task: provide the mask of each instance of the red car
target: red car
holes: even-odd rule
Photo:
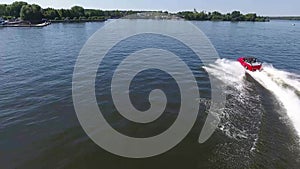
[[[261,70],[262,68],[262,64],[257,58],[253,57],[241,57],[237,59],[241,64],[244,67],[248,70],[252,71]]]

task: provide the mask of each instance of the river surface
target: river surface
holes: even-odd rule
[[[126,168],[130,169],[145,168],[268,168],[300,168],[300,145],[299,141],[300,121],[300,21],[273,21],[264,23],[242,22],[235,23],[227,22],[192,22],[204,32],[219,53],[220,58],[213,63],[205,66],[198,60],[190,56],[185,47],[171,40],[166,41],[160,36],[143,35],[134,37],[117,45],[118,49],[112,50],[108,57],[103,61],[102,70],[98,70],[96,81],[96,95],[99,107],[105,112],[105,119],[110,120],[115,129],[130,136],[143,137],[149,137],[160,133],[167,129],[175,120],[180,107],[179,90],[172,77],[165,73],[157,70],[150,70],[137,75],[132,83],[130,99],[137,109],[144,111],[150,107],[147,98],[151,90],[158,88],[165,92],[169,102],[162,117],[154,123],[149,124],[144,128],[139,124],[133,124],[129,121],[122,119],[113,105],[108,83],[112,71],[124,57],[124,53],[149,42],[155,42],[154,46],[162,46],[166,49],[176,50],[192,71],[197,81],[201,98],[199,99],[200,109],[198,117],[194,126],[188,135],[174,148],[160,155],[142,159],[136,159],[126,158],[114,155],[97,146],[86,134],[79,123],[74,109],[72,97],[72,79],[74,67],[81,48],[92,35],[107,23],[53,24],[43,28],[0,28],[0,168],[108,168]],[[205,111],[210,107],[210,87],[207,74],[217,77],[226,87],[226,103],[224,111],[218,114],[220,121],[217,129],[209,140],[202,144],[198,144],[198,137],[206,117]],[[260,72],[250,72],[246,74],[244,69],[234,60],[241,56],[255,56],[264,62],[264,69]],[[166,64],[171,63],[166,60]]]

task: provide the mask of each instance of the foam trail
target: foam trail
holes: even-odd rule
[[[243,85],[242,81],[245,74],[244,68],[237,62],[225,59],[219,59],[213,64],[208,65],[210,66],[204,66],[204,68],[207,72],[231,86],[235,86],[238,90],[242,90],[243,89]]]
[[[278,101],[280,101],[286,110],[287,114],[294,126],[294,127],[300,137],[300,75],[295,74],[274,68],[273,66],[268,64],[264,64],[262,72],[253,72],[247,71],[254,79],[274,94]],[[236,87],[241,92],[245,86],[246,87],[242,81],[245,74],[245,69],[236,61],[224,59],[218,59],[215,63],[204,67],[207,72],[223,81],[227,84]]]
[[[249,100],[260,99],[256,98],[249,98],[249,91],[251,91],[249,83],[246,83],[245,78],[245,69],[241,66],[239,62],[226,59],[219,59],[214,63],[203,67],[209,74],[219,79],[225,83],[223,84],[227,86],[225,93],[232,98],[228,100],[228,104],[235,104],[238,102],[237,104],[243,104],[243,106],[232,105],[223,111],[223,113],[219,114],[221,121],[219,125],[219,129],[230,138],[239,140],[244,145],[243,149],[248,150],[252,153],[255,149],[258,138],[259,127],[258,118],[260,119],[260,111],[256,104],[252,106],[253,102]],[[248,109],[248,108],[252,108],[252,112],[246,112],[246,114],[241,112]],[[238,120],[243,118],[243,121]]]
[[[300,90],[300,82],[299,77],[298,75],[287,72],[274,68],[270,65],[264,65],[263,67],[263,71],[259,72],[248,72],[252,77],[267,89],[271,91],[282,104],[286,110],[288,115],[294,126],[299,136],[300,136],[300,100],[299,96]]]

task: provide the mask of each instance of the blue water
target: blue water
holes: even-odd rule
[[[299,151],[298,136],[293,122],[289,123],[290,119],[289,112],[294,107],[286,107],[271,88],[265,86],[249,75],[242,75],[242,79],[223,81],[228,85],[226,109],[220,116],[221,122],[217,130],[207,143],[199,144],[197,140],[206,115],[201,114],[189,135],[175,148],[161,155],[146,159],[129,159],[116,156],[105,151],[92,142],[82,129],[77,119],[72,100],[72,77],[74,66],[80,50],[90,36],[107,23],[77,23],[75,24],[55,24],[42,28],[0,28],[0,155],[1,168],[145,168],[297,168],[299,164]],[[265,23],[242,22],[238,23],[224,22],[192,22],[207,35],[223,60],[219,60],[217,64],[223,71],[232,73],[230,67],[237,65],[233,62],[240,56],[256,56],[270,67],[271,63],[274,68],[266,69],[269,73],[281,71],[292,76],[295,82],[299,82],[300,46],[300,22],[294,21],[273,21]],[[119,116],[107,116],[116,123],[114,127],[125,133],[146,136],[156,134],[166,129],[174,121],[179,104],[178,99],[174,97],[161,121],[165,120],[163,125],[149,125],[144,133],[136,133],[136,127],[123,121],[118,122]],[[158,76],[161,72],[148,72],[157,74],[158,81],[154,81],[148,76],[140,76],[136,78],[136,85],[137,91],[132,100],[138,108],[144,110],[149,106],[145,100],[145,93],[149,93],[149,88],[138,88],[146,82],[166,90],[172,95],[172,87],[168,86],[173,81],[165,75]],[[209,95],[210,89],[205,86],[207,78],[204,70],[198,60],[189,59],[186,55],[187,60],[191,65],[198,83],[205,85],[199,91],[205,95]],[[209,105],[209,97],[200,100],[200,110],[206,110]],[[97,92],[99,98],[103,100],[109,95],[100,87]],[[184,53],[184,47],[169,44],[173,48]],[[106,61],[113,64],[114,57]],[[244,89],[237,88],[241,83]],[[288,82],[284,76],[284,85]],[[112,67],[106,66],[107,72]],[[158,40],[158,43],[167,44]],[[213,73],[219,73],[213,69]],[[296,26],[291,25],[296,22]],[[293,89],[297,90],[296,85]]]
[[[235,59],[240,56],[254,56],[265,62],[271,63],[278,68],[299,74],[300,51],[299,49],[300,43],[299,39],[300,35],[300,25],[299,21],[279,21],[275,20],[267,23],[239,22],[235,23],[225,22],[194,22],[210,39],[221,57],[226,58]],[[296,26],[291,26],[294,22]]]

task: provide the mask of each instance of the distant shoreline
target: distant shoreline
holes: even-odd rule
[[[300,16],[277,16],[275,17],[268,17],[272,20],[300,20]]]
[[[192,21],[213,21],[236,22],[268,22],[271,20],[300,20],[300,16],[260,16],[255,13],[244,14],[239,11],[233,11],[230,13],[223,14],[217,11],[210,12],[193,10],[194,11],[185,11],[174,13],[170,13],[167,11],[143,11],[121,10],[112,10],[90,9],[85,9],[80,6],[74,6],[69,9],[65,9],[43,8],[36,4],[28,4],[27,2],[17,1],[10,4],[0,4],[0,27],[41,27],[50,25],[46,23],[72,23],[95,22],[103,22],[109,19],[115,19],[124,18],[128,17],[132,19],[136,18],[141,19],[182,19]]]
[[[85,9],[80,6],[74,6],[69,9],[65,9],[43,8],[36,4],[28,4],[27,2],[17,1],[10,4],[0,4],[0,24],[5,24],[8,22],[15,22],[22,21],[29,22],[33,24],[38,24],[42,23],[46,21],[50,21],[53,23],[64,23],[87,22],[102,22],[108,19],[116,19],[125,17],[133,14],[144,17],[162,19],[172,19],[181,18],[186,20],[211,21],[224,21],[241,22],[245,21],[260,22],[269,22],[269,17],[259,16],[255,13],[242,14],[240,11],[233,11],[230,13],[223,14],[217,11],[210,12],[202,11],[198,12],[195,8],[193,11],[185,11],[174,13],[170,13],[167,11],[144,11],[122,10],[112,10],[90,9]],[[143,13],[148,13],[144,15]],[[149,12],[150,14],[148,17]]]

